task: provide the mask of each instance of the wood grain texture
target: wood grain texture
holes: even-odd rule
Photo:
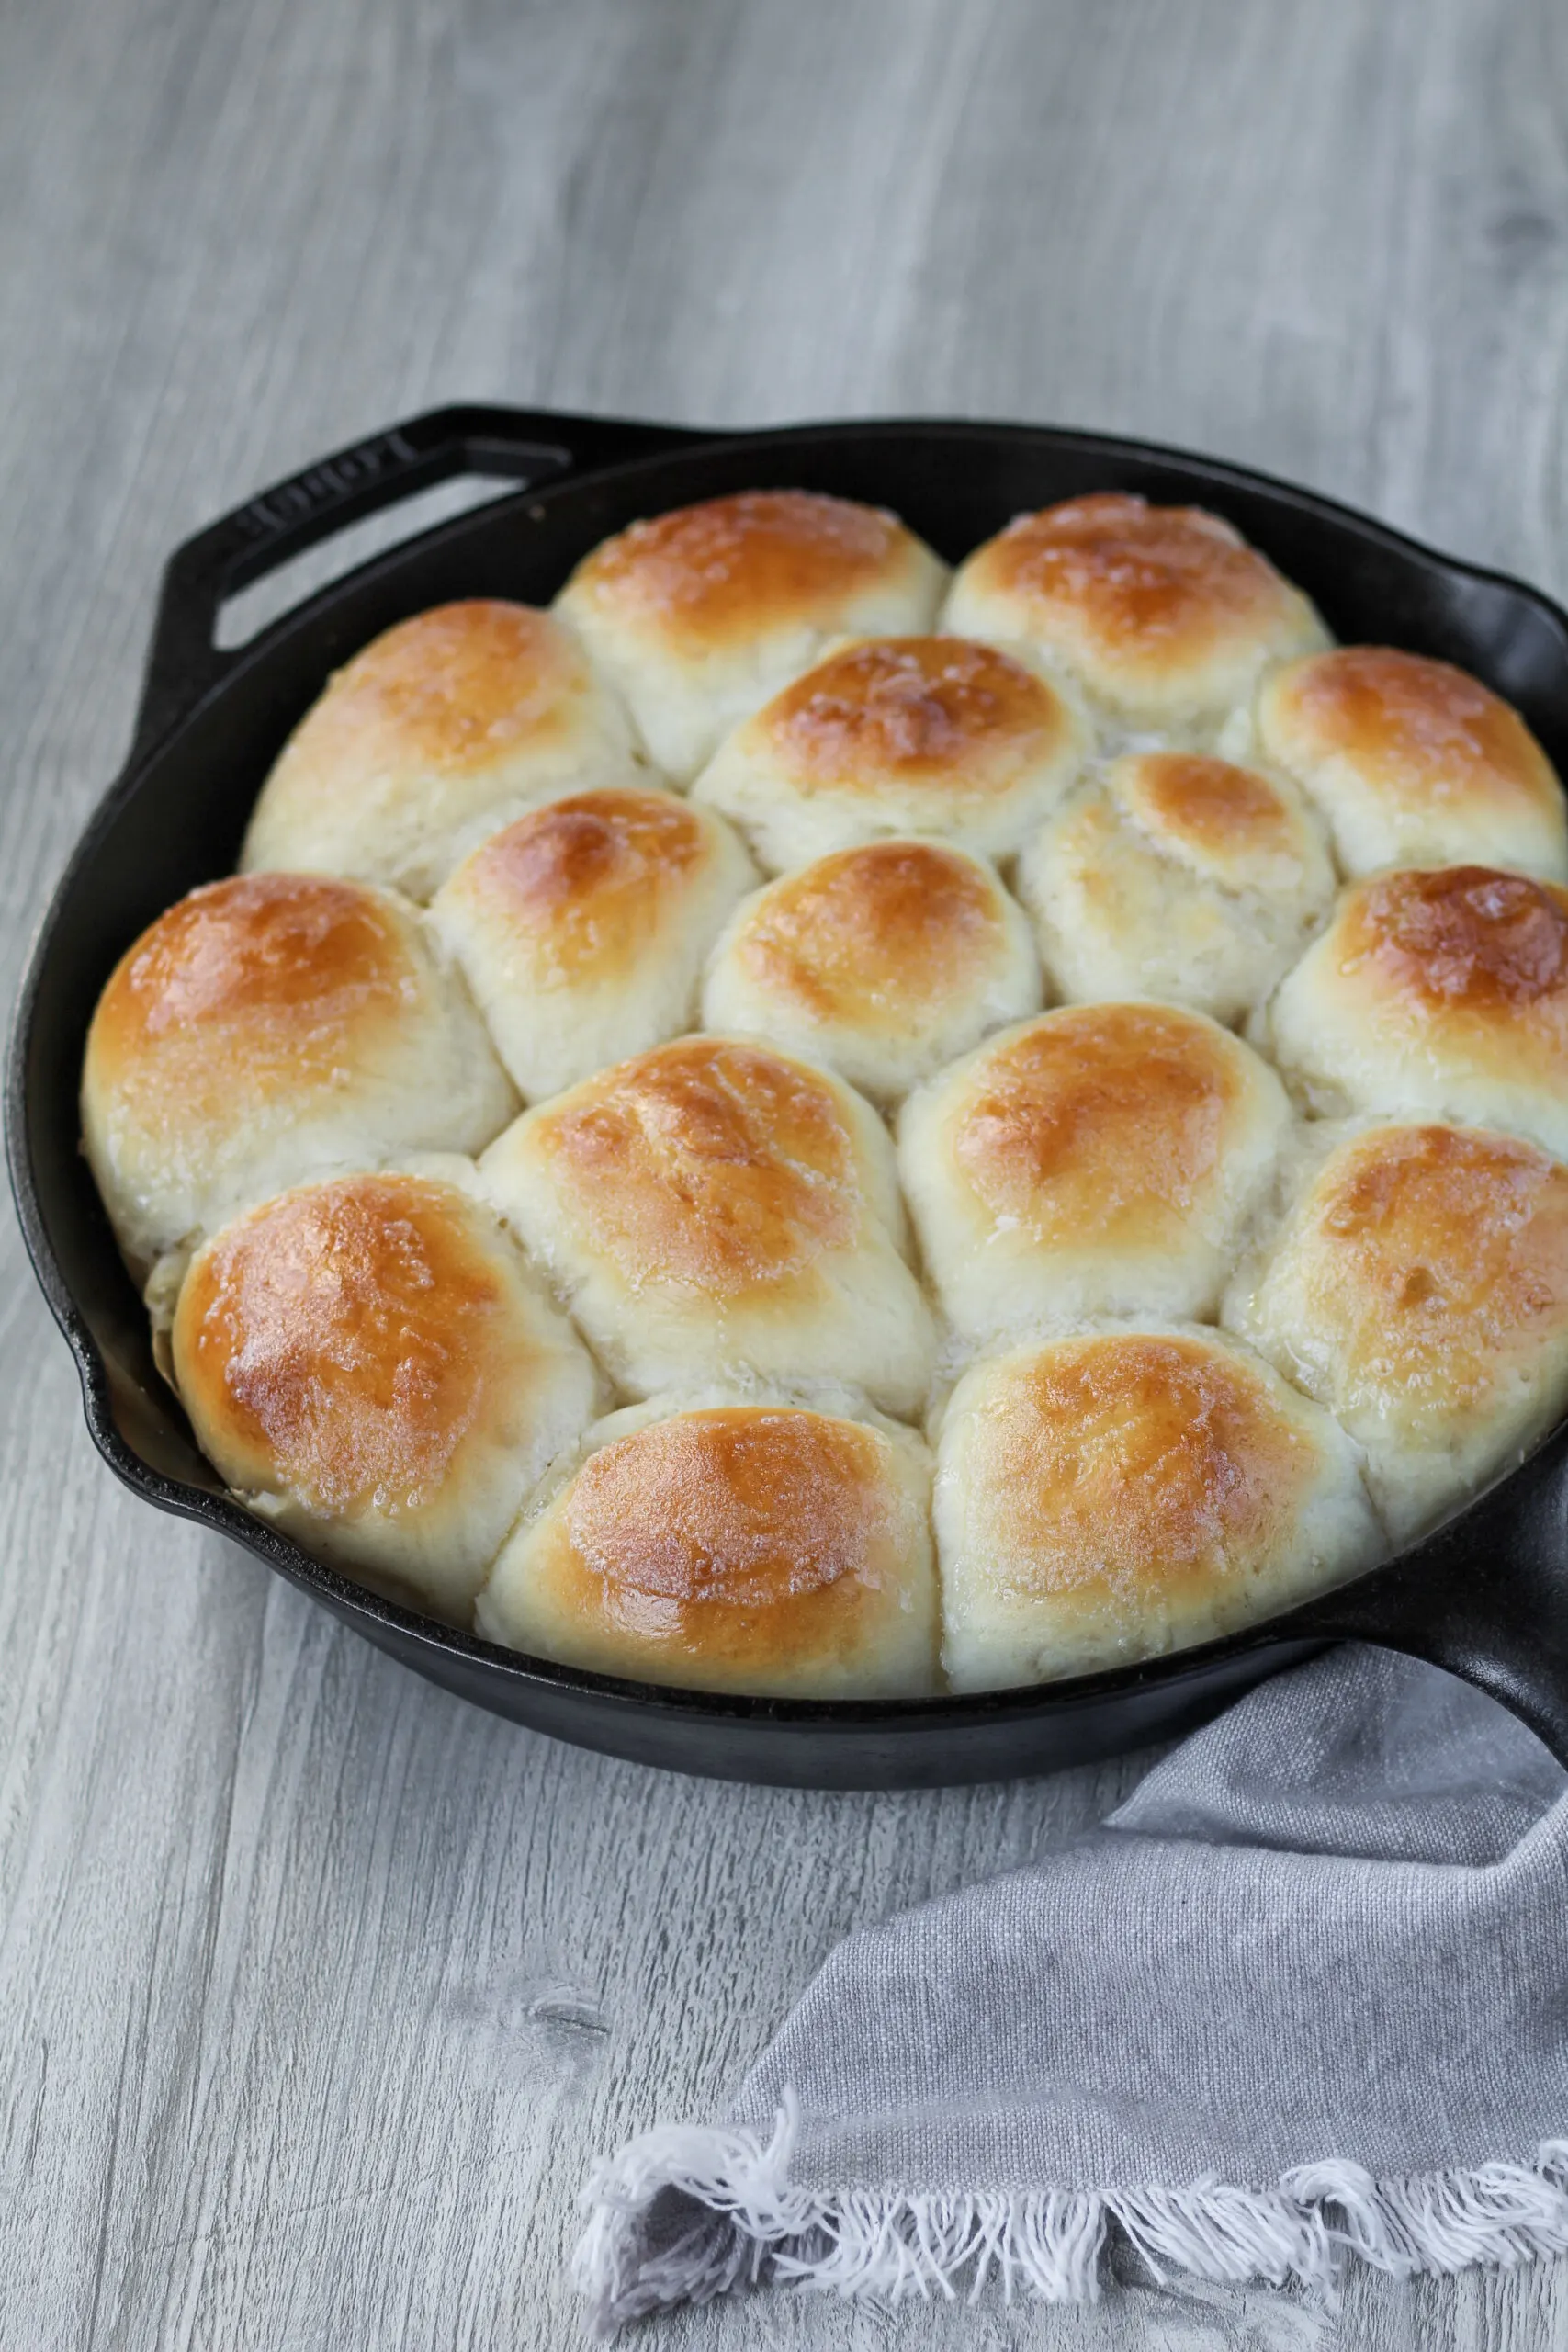
[[[446,399],[512,399],[723,423],[883,411],[1017,415],[1148,433],[1294,475],[1468,555],[1568,588],[1568,16],[1554,0],[17,0],[0,17],[0,888],[7,989],[39,901],[124,745],[158,563],[169,546],[249,491],[396,415]],[[0,2339],[10,2352],[72,2347],[475,2347],[570,2345],[579,2322],[559,2270],[587,2159],[656,2117],[715,2110],[821,1956],[852,1926],[1026,1860],[1106,1810],[1137,1763],[1025,1785],[921,1796],[824,1797],[690,1784],[572,1752],[480,1717],[403,1675],[237,1553],[130,1502],[100,1470],[80,1427],[69,1367],[8,1230],[0,1272],[0,2058],[6,2076]],[[1568,2336],[1568,2265],[1400,2288],[1361,2276],[1332,2320],[1269,2295],[1134,2290],[1091,2310],[878,2312],[777,2293],[649,2327],[660,2351],[919,2347],[1549,2347]]]

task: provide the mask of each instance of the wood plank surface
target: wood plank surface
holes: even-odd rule
[[[124,748],[159,561],[173,543],[265,481],[395,416],[446,400],[494,398],[723,423],[906,411],[1043,418],[1147,434],[1293,475],[1462,553],[1568,589],[1568,11],[1544,0],[13,0],[0,17],[0,888],[7,991],[40,900]],[[246,1557],[122,1496],[82,1431],[70,1367],[7,1227],[0,1269],[0,2058],[6,2083],[0,2331],[5,2351],[565,2346],[580,2325],[560,2267],[588,2158],[657,2117],[715,2111],[819,1959],[850,1927],[1025,1860],[1102,1813],[1137,1776],[1137,1760],[1033,1784],[924,1795],[823,1796],[705,1786],[581,1755],[488,1720],[387,1663]],[[1089,2311],[875,2312],[779,2293],[649,2327],[658,2352],[813,2347],[1469,2347],[1540,2352],[1568,2340],[1568,2264],[1403,2287],[1360,2276],[1332,2318],[1269,2294],[1133,2290]]]

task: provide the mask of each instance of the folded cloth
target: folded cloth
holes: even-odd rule
[[[1118,2240],[1156,2274],[1331,2288],[1348,2256],[1395,2273],[1517,2261],[1568,2246],[1568,1781],[1535,1737],[1483,1695],[1433,1669],[1375,1649],[1341,1648],[1261,1687],[1159,1763],[1103,1826],[1034,1865],[853,1935],[834,1952],[746,2082],[727,2125],[655,2128],[593,2172],[573,2272],[601,2335],[654,2310],[774,2279],[876,2295],[1024,2290],[1056,2301],[1093,2297]]]

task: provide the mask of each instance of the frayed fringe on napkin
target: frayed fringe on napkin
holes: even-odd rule
[[[1212,2281],[1294,2283],[1329,2298],[1348,2256],[1398,2276],[1520,2262],[1568,2250],[1568,2140],[1542,2143],[1532,2165],[1499,2162],[1472,2169],[1379,2180],[1352,2163],[1330,2162],[1297,2168],[1269,2191],[1243,2188],[1207,2178],[1180,2188],[948,2195],[858,2191],[836,2195],[792,2186],[788,2174],[798,2122],[795,2098],[786,2092],[771,2140],[742,2128],[661,2126],[597,2167],[583,2196],[589,2219],[573,2257],[572,2281],[589,2301],[591,2329],[601,2338],[653,2312],[773,2279],[890,2301],[908,2296],[976,2299],[994,2276],[1005,2301],[1020,2291],[1050,2302],[1095,2300],[1109,2232],[1113,2224],[1161,2284],[1176,2272]]]

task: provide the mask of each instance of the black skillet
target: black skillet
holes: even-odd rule
[[[1359,1636],[1430,1659],[1492,1691],[1568,1760],[1568,1424],[1450,1522],[1391,1562],[1265,1626],[1169,1657],[1043,1687],[908,1702],[788,1702],[663,1690],[518,1657],[389,1604],[347,1582],[226,1497],[152,1363],[145,1322],[79,1149],[77,1087],[85,1031],[97,993],[122,950],[155,915],[196,884],[231,871],[250,805],[280,743],[335,665],[378,631],[421,607],[476,594],[547,603],[581,555],[633,518],[744,487],[806,486],[892,507],[949,560],[959,558],[1019,512],[1092,490],[1121,488],[1219,510],[1313,596],[1338,638],[1387,642],[1461,663],[1518,706],[1561,770],[1568,767],[1568,617],[1529,588],[1437,555],[1330,502],[1232,467],[1156,447],[1053,428],[902,421],[719,435],[593,418],[473,407],[426,414],[330,458],[251,502],[177,550],[166,571],[130,757],[77,846],[39,932],[15,1020],[6,1079],[7,1156],[23,1231],[40,1284],[76,1358],[93,1441],[120,1479],[156,1507],[196,1519],[243,1544],[390,1654],[450,1690],[552,1735],[647,1763],[743,1781],[841,1787],[948,1784],[1036,1772],[1170,1736],[1326,1640]],[[523,490],[400,546],[327,587],[233,653],[214,646],[222,601],[332,532],[453,476],[516,478]]]

